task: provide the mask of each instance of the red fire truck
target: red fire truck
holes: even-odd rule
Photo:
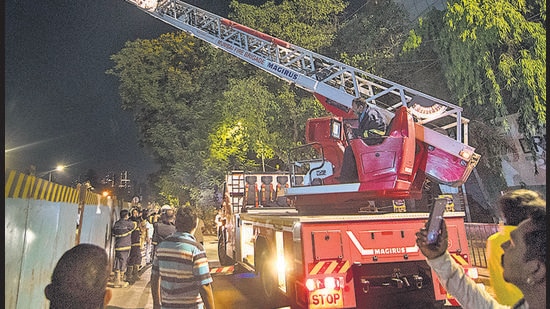
[[[179,0],[151,1],[129,1],[153,16],[282,79],[310,91],[333,116],[307,120],[305,146],[291,150],[288,172],[264,173],[230,172],[227,177],[224,204],[226,222],[219,236],[218,251],[220,262],[225,265],[236,263],[257,273],[267,305],[282,295],[296,308],[432,308],[454,301],[442,287],[415,244],[415,234],[428,218],[428,212],[404,212],[402,200],[421,198],[423,185],[427,180],[451,187],[463,186],[480,157],[467,143],[469,121],[461,116],[461,107],[360,70],[203,10]],[[357,120],[350,107],[354,98],[360,98],[384,112],[389,124],[381,144],[368,146],[363,139],[349,139],[344,132],[345,125],[357,126]],[[468,265],[469,254],[464,224],[464,213],[447,211],[445,216],[449,233],[449,252],[473,277],[477,272]],[[343,163],[344,148],[352,148],[358,172],[358,182],[341,184],[339,178]],[[397,212],[380,209],[377,204],[382,201],[393,201]]]
[[[456,301],[447,294],[427,264],[415,242],[415,234],[428,218],[428,212],[393,212],[393,207],[388,211],[378,209],[374,203],[366,201],[356,212],[338,210],[343,214],[336,214],[334,210],[326,207],[325,200],[321,196],[315,205],[293,207],[284,205],[293,203],[291,198],[279,194],[282,187],[291,192],[290,184],[302,190],[304,176],[281,173],[249,173],[241,171],[234,171],[227,174],[224,207],[227,220],[223,232],[219,235],[218,250],[221,265],[232,265],[236,263],[249,270],[256,272],[268,307],[270,302],[277,302],[281,295],[285,295],[291,304],[299,308],[428,308],[441,307],[445,304],[457,305]],[[449,234],[449,252],[473,277],[477,276],[476,269],[469,266],[469,254],[462,212],[446,212],[445,217]]]

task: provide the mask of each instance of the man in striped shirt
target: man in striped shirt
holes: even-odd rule
[[[196,227],[197,218],[189,207],[185,207],[178,210],[176,214],[176,232],[168,237],[158,244],[156,254],[153,261],[151,276],[151,285],[154,308],[197,308],[214,309],[214,300],[211,283],[212,283],[206,253],[202,245],[196,241],[192,234]]]

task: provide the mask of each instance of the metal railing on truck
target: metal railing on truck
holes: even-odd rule
[[[498,224],[490,223],[465,223],[465,227],[468,241],[468,246],[470,250],[470,261],[473,267],[474,266],[483,268],[487,268],[486,246],[487,242],[487,238],[491,235],[499,231]]]

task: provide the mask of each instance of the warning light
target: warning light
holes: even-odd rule
[[[314,279],[307,279],[306,282],[306,288],[310,291],[311,291],[315,290],[316,286]]]
[[[469,151],[464,150],[460,151],[459,155],[466,160],[470,159],[471,155],[471,152]]]
[[[326,277],[324,280],[324,287],[330,289],[335,289],[337,285],[336,279],[333,277]]]

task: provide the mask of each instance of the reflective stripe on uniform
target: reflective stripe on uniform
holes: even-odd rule
[[[130,231],[126,233],[118,235],[115,235],[113,236],[118,238],[130,235],[133,231],[134,230]]]

